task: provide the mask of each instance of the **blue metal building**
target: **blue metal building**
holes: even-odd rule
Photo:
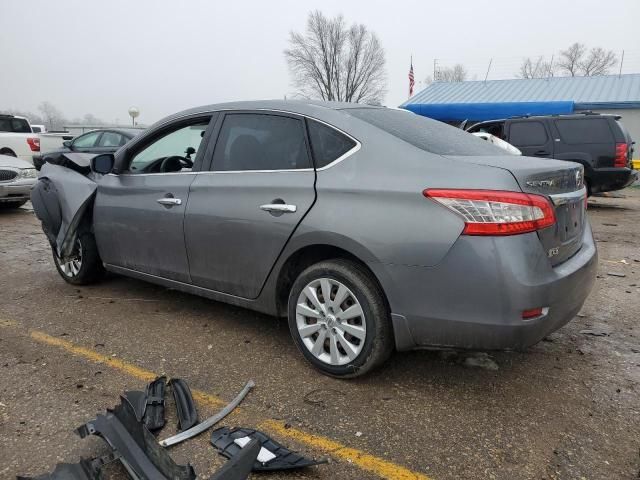
[[[640,140],[640,74],[627,74],[587,77],[555,77],[544,79],[520,79],[481,81],[447,82],[434,82],[399,106],[415,113],[446,122],[479,121],[505,118],[521,115],[540,115],[570,113],[588,110],[619,115],[635,141]],[[640,152],[640,148],[636,147],[635,158]]]

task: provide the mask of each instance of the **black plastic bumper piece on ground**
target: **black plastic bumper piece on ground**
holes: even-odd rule
[[[63,463],[57,464],[53,472],[33,477],[21,476],[17,476],[17,480],[101,480],[100,468],[103,463],[96,464],[94,460],[86,459],[81,459],[79,463],[72,464],[68,463]]]
[[[134,480],[192,480],[196,478],[193,468],[189,465],[184,466],[176,464],[164,449],[160,447],[152,433],[137,419],[135,410],[127,398],[121,396],[121,403],[112,410],[108,410],[106,414],[99,414],[96,419],[80,427],[76,431],[81,438],[91,435],[97,435],[104,439],[119,457],[118,459],[123,465]]]
[[[183,379],[175,378],[170,381],[177,412],[179,431],[187,430],[198,423],[198,416],[194,400],[188,385]]]
[[[227,462],[213,475],[208,480],[245,480],[249,475],[252,470],[261,448],[260,440],[254,439],[242,448],[240,452]]]
[[[162,376],[157,378],[147,386],[146,393],[147,397],[146,402],[146,408],[144,416],[144,422],[146,427],[150,430],[157,430],[162,428],[165,424],[165,403],[166,377]]]
[[[243,428],[236,428],[231,430],[227,427],[222,427],[212,432],[211,441],[212,445],[224,456],[231,459],[241,453],[244,449],[234,442],[237,439],[247,437],[251,439],[258,439],[261,447],[266,449],[276,456],[275,458],[263,463],[256,459],[253,465],[253,471],[268,471],[294,469],[312,466],[327,463],[327,460],[314,460],[306,458],[299,454],[291,451],[261,432],[256,430]]]
[[[148,429],[153,431],[161,429],[165,423],[165,419],[164,415],[165,405],[166,377],[162,376],[157,378],[147,386],[144,392],[140,391],[125,391],[124,396],[133,408],[137,419],[143,422]]]

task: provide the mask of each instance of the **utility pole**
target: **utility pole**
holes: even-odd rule
[[[434,57],[433,72],[433,78],[434,82],[438,81],[438,72],[437,68],[438,59],[435,59]]]
[[[547,81],[552,75],[553,77],[552,71],[553,73],[553,68],[554,54],[552,54],[551,60],[549,66],[547,78]]]
[[[621,76],[622,70],[624,58],[624,49],[622,50],[621,59],[619,73],[619,79]]]

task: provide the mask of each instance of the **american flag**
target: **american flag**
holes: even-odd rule
[[[412,62],[412,58],[411,61],[410,68],[408,76],[409,80],[409,96],[410,98],[413,94],[414,85],[415,83],[414,78],[414,74]]]

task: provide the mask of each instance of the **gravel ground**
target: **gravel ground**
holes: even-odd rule
[[[114,276],[95,286],[76,288],[63,282],[56,274],[46,240],[33,213],[26,207],[14,212],[0,212],[0,451],[0,478],[51,471],[58,461],[75,462],[80,458],[106,452],[99,438],[79,439],[72,430],[116,402],[122,390],[143,388],[145,382],[124,368],[113,368],[85,357],[91,352],[157,373],[186,378],[192,387],[229,401],[250,377],[259,385],[225,425],[255,427],[269,418],[310,435],[321,436],[417,474],[383,471],[367,459],[351,462],[318,441],[277,437],[285,444],[314,457],[333,457],[331,463],[299,472],[261,475],[256,478],[353,478],[514,479],[632,479],[640,476],[640,327],[637,320],[640,303],[640,189],[626,189],[621,196],[593,199],[588,210],[599,248],[600,266],[595,288],[577,319],[524,353],[442,353],[422,351],[398,354],[382,369],[363,379],[345,382],[321,376],[305,364],[292,343],[284,321],[133,280]],[[211,447],[205,434],[170,451],[177,463],[191,462],[203,479],[224,462]],[[68,348],[43,343],[38,331],[64,343]],[[163,436],[176,430],[171,407],[167,409],[168,423]],[[214,404],[199,403],[201,418],[215,412]],[[119,467],[110,466],[107,478],[126,478]],[[68,345],[86,348],[72,354]]]

